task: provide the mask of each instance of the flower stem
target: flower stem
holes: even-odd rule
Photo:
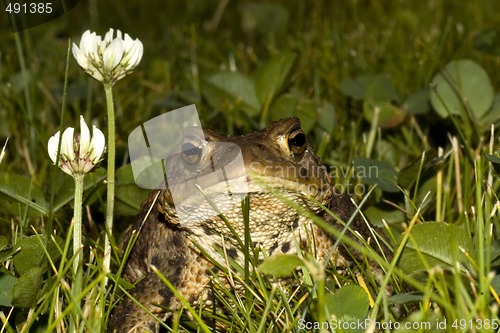
[[[114,211],[115,183],[115,120],[114,105],[112,91],[112,83],[105,83],[104,86],[107,105],[108,129],[108,152],[107,175],[107,198],[106,221],[106,231],[104,249],[104,258],[103,263],[105,272],[108,273],[110,270],[111,246],[109,237],[112,235]],[[105,281],[107,282],[107,277]]]
[[[82,207],[83,201],[84,175],[83,173],[76,173],[73,175],[75,183],[74,208],[73,227],[73,253],[75,256],[73,263],[73,269],[75,280],[74,286],[75,296],[78,295],[81,289],[81,278],[79,278],[82,273],[81,267],[82,263],[83,256],[82,247],[83,249],[82,238]]]

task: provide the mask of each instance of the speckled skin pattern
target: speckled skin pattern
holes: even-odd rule
[[[193,149],[187,154],[180,154],[166,163],[177,172],[167,182],[183,181],[188,175],[209,173],[213,168],[225,164],[224,158],[230,151],[217,151],[221,147],[210,143],[231,142],[239,146],[244,159],[250,196],[250,208],[249,229],[253,244],[270,255],[277,253],[292,253],[296,251],[295,244],[299,243],[303,250],[314,252],[320,261],[330,250],[334,242],[332,238],[270,191],[270,186],[288,199],[323,217],[325,221],[338,228],[343,228],[308,198],[312,196],[346,221],[355,213],[355,208],[350,199],[334,191],[326,168],[321,163],[308,142],[297,118],[288,118],[271,124],[269,128],[237,137],[219,135],[207,130],[203,131],[205,138],[189,138],[187,142]],[[213,247],[225,248],[227,255],[241,262],[243,258],[234,235],[219,216],[213,216],[201,222],[183,224],[177,216],[169,188],[152,192],[136,222],[125,235],[124,245],[134,230],[140,233],[125,268],[123,278],[138,285],[129,292],[142,304],[161,319],[165,319],[167,315],[156,303],[173,310],[181,305],[173,294],[151,269],[152,264],[174,285],[183,297],[193,304],[207,297],[208,271],[213,267],[192,242],[195,242],[221,263],[226,262]],[[158,323],[137,306],[129,298],[125,298],[114,310],[110,318],[108,332],[158,332]],[[240,238],[244,237],[244,224],[241,205],[223,213]],[[368,226],[358,215],[350,226],[365,237],[370,237]],[[339,265],[346,264],[349,260],[341,245],[334,256]],[[205,212],[208,208],[202,204],[193,208],[196,214]],[[203,139],[209,144],[202,144]]]

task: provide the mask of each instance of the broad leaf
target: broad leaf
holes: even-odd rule
[[[475,275],[475,270],[473,266],[462,250],[467,252],[471,258],[475,258],[475,253],[472,241],[467,232],[462,228],[457,226],[444,223],[429,222],[424,224],[416,225],[412,230],[412,236],[414,241],[409,240],[400,258],[399,265],[404,272],[411,273],[421,271],[426,269],[426,265],[431,268],[437,266],[444,268],[453,268],[457,263],[462,271],[468,271]],[[423,256],[419,256],[418,251]]]
[[[337,123],[337,117],[334,106],[330,103],[324,101],[319,107],[317,111],[318,118],[316,124],[319,128],[329,133],[333,132]]]
[[[297,57],[293,52],[287,52],[275,56],[269,60],[261,67],[257,70],[255,78],[256,90],[261,106],[262,105],[269,101],[272,101],[277,94],[283,89],[284,84],[292,69]]]
[[[363,112],[365,119],[369,122],[373,122],[374,118],[374,112],[378,112],[378,123],[381,128],[393,128],[401,124],[404,120],[406,116],[405,110],[395,105],[389,101],[376,101],[370,98],[366,98],[363,103]]]
[[[37,302],[43,280],[43,274],[44,270],[40,267],[33,267],[19,278],[15,283],[13,289],[12,305],[17,307],[26,308],[32,307]]]
[[[117,181],[116,186],[116,199],[115,206],[116,212],[120,215],[134,215],[140,212],[142,202],[144,202],[151,190],[142,189],[136,185],[131,167],[129,164],[119,168],[116,172],[116,177]]]
[[[316,122],[316,105],[314,101],[298,97],[288,94],[279,97],[273,104],[270,111],[270,117],[272,121],[281,119],[293,116],[298,117],[301,121],[301,128],[307,133],[313,128]]]
[[[224,71],[220,71],[209,77],[204,83],[202,93],[212,107],[216,109],[220,109],[226,112],[232,111],[235,109],[242,109],[249,116],[255,116],[259,114],[261,108],[261,104],[257,96],[254,83],[253,81],[242,74],[237,72]]]
[[[439,158],[433,149],[429,151],[425,151],[425,155],[423,155],[415,159],[403,168],[398,172],[398,183],[401,187],[405,189],[409,189],[421,178],[429,174],[434,175],[439,164],[444,162],[444,158]]]
[[[489,131],[491,127],[492,124],[496,125],[498,124],[496,123],[500,121],[500,94],[496,94],[494,100],[493,105],[489,111],[480,119],[479,123],[483,126],[485,131]]]
[[[242,13],[243,21],[242,23],[246,31],[256,30],[263,35],[274,35],[284,33],[288,24],[289,16],[288,7],[278,3],[272,2],[257,2],[246,2]]]
[[[344,332],[364,332],[364,328],[357,328],[357,325],[348,325],[348,323],[354,323],[363,322],[368,313],[369,307],[369,301],[365,290],[361,287],[357,285],[347,285],[337,290],[334,294],[329,294],[325,295],[325,303],[330,314],[333,318],[331,319],[332,323],[336,323],[343,326],[339,326],[344,328]]]
[[[491,162],[494,168],[496,173],[499,174],[500,174],[500,157],[496,156],[486,153],[484,155],[487,160]]]
[[[414,204],[419,208],[421,214],[423,214],[427,209],[435,204],[436,186],[437,181],[436,180],[436,175],[432,175],[421,179],[420,180],[416,196],[413,199]]]
[[[489,252],[489,254],[491,261],[493,261],[499,257],[500,257],[500,239],[496,239],[491,242],[490,248],[486,248],[485,251],[485,252]]]
[[[400,102],[400,97],[390,79],[387,75],[381,74],[383,75],[376,76],[369,84],[366,88],[365,92],[364,99],[369,99],[375,102]]]
[[[26,208],[29,207],[28,212],[29,216],[38,216],[41,214],[46,215],[48,212],[48,205],[43,192],[39,187],[34,184],[32,178],[4,172],[0,172],[0,197],[3,204],[2,208],[8,212],[15,215],[23,214]]]
[[[372,80],[366,88],[364,95],[363,112],[366,120],[372,123],[374,116],[375,109],[379,111],[378,120],[379,125],[384,128],[391,128],[400,124],[405,119],[405,111],[397,106],[396,103],[399,103],[399,96],[389,77],[385,75],[381,75]]]
[[[405,105],[408,112],[415,115],[427,113],[430,109],[431,105],[430,104],[430,93],[429,89],[422,89],[410,95],[406,100]]]
[[[13,288],[17,278],[9,274],[2,273],[0,276],[0,306],[8,306],[8,307],[12,306]]]
[[[346,78],[346,79],[341,80],[340,85],[340,89],[343,94],[350,97],[360,100],[364,98],[365,93],[366,89],[366,85],[361,80],[357,79]]]
[[[42,235],[35,235],[22,239],[15,247],[21,250],[14,256],[13,261],[14,267],[19,275],[23,275],[24,274],[34,267],[41,267],[46,259],[46,252],[44,248],[46,243],[46,236]],[[52,259],[53,260],[57,260],[60,256],[56,246],[50,241],[47,251]]]
[[[365,183],[370,184],[375,184],[383,190],[389,192],[397,192],[400,190],[397,186],[397,172],[392,166],[387,163],[380,161],[371,159],[363,158],[356,158],[353,162],[355,169],[355,173],[357,177],[362,179]]]
[[[8,238],[2,235],[0,235],[0,251],[7,247],[9,243],[8,239],[6,239]]]
[[[410,303],[419,302],[423,301],[425,297],[422,293],[418,292],[411,292],[407,293],[397,294],[391,296],[390,298],[391,302],[392,302],[396,304],[403,304]]]
[[[500,275],[495,275],[491,281],[490,284],[493,289],[494,289],[498,296],[499,293],[500,295]]]
[[[364,76],[354,79],[350,78],[342,79],[340,83],[340,88],[343,94],[347,96],[355,98],[360,100],[365,98],[367,89],[374,83],[379,82],[386,79],[386,75],[382,74],[383,75],[376,75]]]
[[[378,227],[383,228],[384,227],[383,220],[390,225],[399,225],[403,222],[406,221],[406,217],[405,213],[391,206],[385,206],[379,207],[375,206],[371,206],[364,210],[364,214],[368,217],[370,222],[374,225]]]
[[[289,276],[300,266],[304,266],[304,261],[296,255],[282,254],[277,254],[270,257],[263,262],[257,269],[264,274],[268,274],[277,277],[285,277]]]
[[[20,71],[13,74],[12,74],[8,80],[8,82],[12,85],[12,89],[14,93],[18,94],[19,93],[23,90],[28,88],[29,83],[33,80],[33,76],[32,71],[28,70],[23,70],[25,71]]]
[[[478,50],[484,53],[487,53],[495,55],[500,55],[500,28],[494,29],[489,29],[481,31],[478,35],[475,36],[474,41],[474,47]]]
[[[473,117],[477,120],[481,119],[488,111],[492,107],[494,99],[494,91],[487,73],[481,66],[470,60],[461,60],[451,62],[440,72],[432,80],[431,102],[433,107],[441,117],[446,118],[449,114],[456,115],[465,115],[466,111],[465,104],[469,107]]]
[[[399,102],[399,97],[389,77],[385,74],[378,75],[370,75],[364,76],[354,79],[349,78],[341,80],[340,85],[340,90],[346,95],[358,99],[363,99],[370,98],[376,101],[394,101]]]

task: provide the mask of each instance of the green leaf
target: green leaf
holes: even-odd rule
[[[376,81],[379,76],[363,76],[355,79],[349,78],[342,79],[340,83],[340,89],[344,95],[360,100],[364,99],[366,90],[372,82]]]
[[[117,183],[121,184],[122,185],[131,185],[135,184],[135,180],[132,169],[131,164],[127,164],[123,166],[116,170],[116,175]]]
[[[424,296],[422,293],[418,292],[411,292],[407,293],[397,294],[391,296],[390,299],[391,302],[397,304],[402,304],[418,302],[424,301]]]
[[[36,304],[38,299],[41,287],[43,280],[43,274],[44,270],[40,267],[33,267],[19,278],[15,283],[13,289],[13,293],[12,302],[13,306],[24,308],[29,308]]]
[[[268,274],[277,277],[285,277],[289,276],[300,266],[304,266],[304,261],[296,255],[284,254],[277,254],[270,257],[263,262],[257,269],[264,274]]]
[[[481,119],[488,111],[492,107],[494,99],[494,91],[487,73],[481,66],[470,60],[458,60],[450,63],[432,79],[432,85],[434,88],[431,92],[431,103],[436,112],[443,118],[449,117],[449,113],[453,115],[466,115],[465,103],[470,109],[473,117],[477,120]]]
[[[386,221],[389,225],[398,224],[406,220],[405,213],[400,210],[388,205],[380,207],[375,206],[371,206],[364,210],[364,214],[368,217],[369,221],[375,226],[382,228],[385,227],[382,220]]]
[[[500,239],[496,239],[491,242],[490,248],[486,248],[484,252],[488,251],[491,261],[493,261],[497,258],[500,257]]]
[[[8,238],[2,235],[0,235],[0,251],[7,247],[9,243],[8,239],[6,239]]]
[[[399,192],[399,189],[397,185],[397,173],[395,169],[389,164],[381,161],[359,157],[359,158],[354,159],[353,164],[355,169],[355,173],[357,177],[362,179],[365,183],[370,184],[375,184],[383,190],[389,192]]]
[[[14,255],[19,251],[19,247],[15,247],[7,246],[2,250],[0,250],[0,262],[5,261],[12,257]]]
[[[131,216],[135,215],[141,211],[141,207],[142,203],[146,200],[150,192],[149,190],[144,189],[140,188],[136,185],[117,185],[117,194],[115,197],[115,210],[117,215],[124,216]]]
[[[368,122],[372,122],[374,118],[374,113],[377,108],[378,110],[378,123],[380,127],[385,128],[393,128],[398,126],[405,120],[406,114],[404,110],[395,105],[389,101],[375,101],[370,98],[366,98],[363,103],[363,113],[365,118]]]
[[[399,102],[400,98],[392,82],[388,76],[383,73],[382,75],[376,76],[369,84],[366,88],[364,99],[366,100],[368,99],[374,102]]]
[[[34,267],[41,267],[46,259],[46,252],[44,249],[46,242],[46,235],[35,235],[22,239],[20,243],[16,244],[15,248],[20,248],[20,251],[14,256],[13,261],[14,267],[19,275],[23,275],[24,274]],[[48,248],[48,252],[52,260],[56,260],[61,256],[55,245],[50,241]],[[57,239],[57,241],[62,243],[61,239]]]
[[[115,209],[117,214],[126,216],[135,215],[140,211],[142,202],[149,196],[150,190],[140,188],[136,185],[130,163],[127,165],[123,166],[116,171],[116,177],[117,181],[116,186],[116,194]]]
[[[316,110],[316,104],[311,100],[297,97],[290,94],[286,94],[279,97],[272,105],[270,112],[270,119],[273,121],[293,116],[298,117],[301,121],[301,127],[307,134],[313,128],[316,122],[317,115]]]
[[[420,158],[413,161],[398,172],[398,184],[404,189],[410,189],[417,181],[421,175],[422,170],[424,166],[420,164],[422,163]]]
[[[365,99],[368,97],[376,101],[399,101],[399,97],[389,77],[385,74],[381,74],[379,75],[372,75],[364,76],[354,79],[349,78],[341,80],[340,85],[341,90],[344,95],[358,99]]]
[[[284,84],[290,73],[297,58],[296,54],[289,52],[285,52],[273,57],[257,70],[255,77],[256,91],[261,105],[264,105],[268,101],[272,101],[277,94],[283,89]]]
[[[220,109],[226,112],[231,112],[235,109],[241,109],[249,116],[254,116],[258,115],[261,109],[261,105],[256,92],[254,82],[242,74],[237,72],[221,71],[209,77],[204,83],[202,93],[212,107],[216,109]]]
[[[0,172],[0,198],[3,204],[2,208],[9,213],[16,215],[23,214],[26,206],[30,208],[28,211],[28,216],[33,217],[40,216],[40,214],[46,215],[48,212],[48,205],[43,191],[37,186],[33,182],[32,178],[4,172]]]
[[[437,181],[436,180],[436,174],[425,178],[421,178],[419,184],[416,196],[413,198],[413,202],[419,209],[421,214],[425,213],[427,209],[433,206],[435,207],[436,185]]]
[[[430,178],[435,178],[436,171],[438,170],[439,166],[443,164],[446,158],[442,157],[438,157],[434,150],[425,151],[425,154],[415,159],[403,168],[398,172],[398,184],[404,189],[411,189],[415,185],[418,180],[420,189],[422,188],[422,184]],[[430,188],[434,187],[434,193],[435,191],[435,185]],[[424,196],[426,192],[424,189]],[[425,159],[422,161],[423,157]]]
[[[475,36],[474,41],[474,47],[481,52],[496,55],[500,55],[500,28],[494,29],[489,29],[481,31],[478,35]]]
[[[500,94],[496,94],[494,100],[493,105],[489,111],[480,119],[479,123],[483,126],[485,131],[489,131],[491,129],[491,125],[493,124],[497,125],[497,122],[500,121]]]
[[[8,306],[8,307],[12,306],[13,290],[14,285],[17,279],[17,278],[9,274],[1,274],[0,277],[0,306]]]
[[[500,157],[492,155],[491,154],[485,153],[484,155],[486,159],[492,163],[496,173],[499,174],[500,174]]]
[[[390,79],[387,75],[380,75],[374,77],[368,81],[368,85],[365,87],[364,94],[363,113],[367,122],[372,122],[375,110],[378,109],[379,115],[378,121],[380,126],[384,128],[391,128],[400,124],[405,119],[405,111],[394,104],[399,102],[400,99],[398,94]]]
[[[347,78],[340,81],[340,89],[343,94],[350,97],[360,100],[364,98],[366,87],[363,83],[363,82],[358,79],[353,79]]]
[[[317,111],[318,116],[316,122],[317,126],[323,130],[328,133],[332,133],[334,130],[337,123],[337,117],[334,106],[328,102],[323,102],[319,107]]]
[[[422,89],[410,95],[407,99],[405,103],[408,112],[415,115],[427,113],[430,109],[431,105],[430,104],[430,93],[429,89]]]
[[[495,290],[497,294],[500,294],[500,275],[495,275],[491,281],[490,283],[491,287]]]
[[[399,265],[402,270],[409,273],[414,273],[419,271],[426,270],[425,264],[417,253],[417,249],[422,254],[425,261],[430,268],[437,266],[444,268],[452,268],[457,260],[461,271],[468,271],[475,275],[475,270],[473,266],[459,247],[464,250],[474,259],[475,253],[472,241],[467,232],[462,228],[457,226],[444,223],[429,222],[414,226],[411,234],[415,241],[409,240],[400,258]]]
[[[23,70],[25,71],[20,71],[15,73],[11,75],[8,82],[12,83],[12,88],[15,93],[17,94],[28,87],[29,83],[33,80],[33,76],[32,71],[28,70]]]
[[[244,9],[242,15],[243,17],[242,24],[245,30],[249,32],[255,30],[264,35],[274,35],[284,33],[287,27],[289,14],[288,12],[288,8],[279,3],[269,2],[264,2],[260,3],[254,2],[249,2],[244,5]]]
[[[344,328],[344,332],[364,332],[364,329],[355,327],[358,325],[347,325],[347,323],[358,322],[363,322],[368,313],[369,307],[369,299],[364,289],[357,285],[347,285],[337,290],[334,294],[329,294],[325,295],[325,303],[330,314],[333,317],[331,322],[345,323],[340,327]]]

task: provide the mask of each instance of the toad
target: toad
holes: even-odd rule
[[[356,207],[347,196],[336,192],[326,168],[315,154],[297,118],[289,118],[272,123],[267,129],[241,136],[227,136],[217,134],[209,130],[187,131],[182,139],[180,152],[170,157],[166,162],[167,176],[164,189],[153,191],[143,206],[143,211],[125,238],[124,245],[135,231],[139,235],[126,264],[123,275],[126,280],[137,284],[130,292],[133,297],[152,313],[164,320],[168,315],[164,309],[177,309],[182,304],[151,268],[156,267],[173,285],[182,296],[193,305],[208,297],[207,286],[213,266],[207,258],[207,254],[221,263],[226,262],[221,252],[239,262],[245,260],[240,247],[247,229],[253,245],[268,256],[278,253],[295,253],[298,247],[315,255],[318,260],[323,260],[333,247],[335,239],[321,229],[309,219],[290,206],[292,202],[323,218],[327,223],[341,230],[343,226],[321,208],[318,202],[329,209],[345,222],[353,216],[351,227],[366,239],[371,238],[370,228],[357,212]],[[108,332],[157,332],[159,324],[129,298],[125,298],[113,311],[108,328]],[[351,261],[346,250],[339,245],[333,255],[335,265],[341,266]],[[249,198],[249,216],[245,219],[242,211],[242,200],[247,194]],[[216,202],[219,195],[233,200]],[[230,180],[238,180],[242,186],[231,185]],[[237,167],[238,156],[242,158],[241,166]],[[215,174],[217,170],[223,170],[222,176]],[[223,206],[219,211],[216,207],[218,203]],[[219,188],[209,193],[208,189]],[[245,230],[245,220],[249,224]]]

